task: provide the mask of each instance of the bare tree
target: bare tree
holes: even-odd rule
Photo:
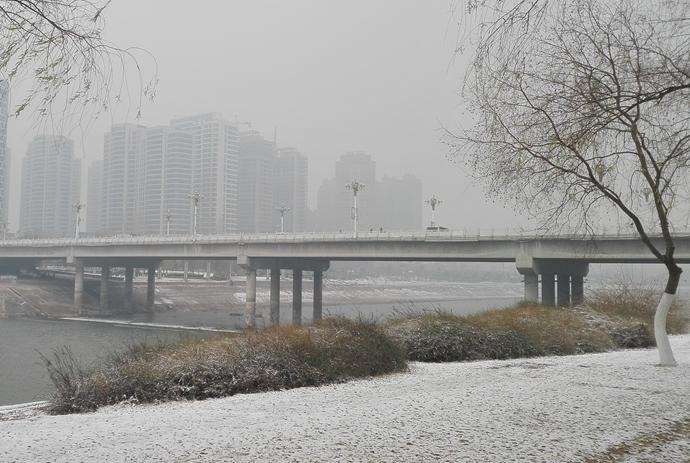
[[[448,134],[454,156],[466,161],[485,182],[490,192],[512,199],[541,216],[543,225],[550,230],[568,228],[593,234],[597,210],[614,208],[629,219],[647,248],[666,268],[669,276],[655,316],[654,329],[661,365],[675,365],[666,330],[666,316],[677,291],[682,270],[675,259],[674,220],[678,222],[690,181],[690,3],[685,0],[655,0],[644,2],[629,0],[487,0],[465,2],[466,11],[474,21],[465,22],[461,44],[474,46],[472,66],[463,85],[476,121],[473,127]]]
[[[111,101],[118,101],[134,89],[136,110],[139,115],[143,98],[154,96],[156,77],[144,83],[137,53],[146,51],[136,48],[122,49],[108,42],[103,36],[105,24],[104,11],[113,0],[0,0],[0,77],[12,81],[20,81],[22,86],[28,86],[27,93],[15,107],[14,112],[16,116],[31,107],[40,116],[47,116],[55,109],[63,112],[68,108],[78,107],[81,115],[88,110],[97,113],[108,109]],[[133,69],[137,82],[131,87],[128,82],[129,67]]]

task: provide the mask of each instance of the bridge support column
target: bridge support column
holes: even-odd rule
[[[110,269],[109,265],[102,265],[101,268],[100,296],[100,309],[103,314],[107,313],[109,309],[109,287]]]
[[[573,305],[581,305],[584,301],[584,277],[581,275],[572,275],[572,279],[571,284],[572,292],[571,296]]]
[[[185,260],[184,263],[183,276],[183,280],[186,282],[188,282],[188,275],[189,265],[189,261]]]
[[[146,306],[147,310],[151,310],[154,308],[155,300],[155,287],[156,265],[152,265],[148,267],[147,274],[147,295]]]
[[[313,322],[319,322],[322,318],[322,304],[323,272],[318,270],[313,272]]]
[[[561,307],[569,307],[571,303],[570,280],[570,273],[557,273],[557,305]]]
[[[293,325],[301,325],[302,321],[302,273],[303,273],[301,269],[293,269],[293,283],[292,316],[292,321]]]
[[[246,295],[245,318],[245,327],[250,329],[255,327],[256,305],[256,269],[248,268],[246,276]]]
[[[542,283],[542,304],[549,306],[554,306],[556,302],[555,299],[555,286],[554,279],[555,275],[552,273],[544,273],[541,275]]]
[[[206,266],[206,271],[204,277],[206,280],[210,280],[211,278],[211,261],[207,261]]]
[[[83,300],[84,278],[84,269],[83,265],[79,261],[75,265],[74,290],[74,304],[75,312],[80,315],[84,313]]]
[[[538,303],[539,299],[539,279],[538,275],[534,274],[524,274],[524,301],[532,303]]]
[[[132,311],[133,307],[133,279],[134,269],[130,266],[125,267],[125,309],[128,311]]]
[[[280,276],[281,272],[280,268],[271,268],[270,285],[270,322],[272,326],[279,326],[280,322]]]

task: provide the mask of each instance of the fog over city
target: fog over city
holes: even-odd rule
[[[690,433],[690,0],[232,0],[0,0],[0,461],[98,462],[129,461],[269,462],[394,461],[689,463]]]
[[[293,147],[309,159],[309,207],[315,210],[317,192],[325,178],[333,178],[336,159],[348,151],[364,151],[376,162],[377,177],[415,174],[422,182],[424,200],[434,194],[443,201],[436,218],[440,225],[466,230],[515,228],[528,223],[500,205],[486,200],[480,185],[471,181],[469,171],[447,159],[448,149],[441,141],[444,127],[453,129],[466,122],[460,94],[467,56],[454,54],[459,29],[450,10],[455,3],[443,0],[432,2],[404,1],[394,2],[251,1],[229,3],[206,1],[193,8],[182,2],[146,2],[122,0],[109,5],[106,38],[121,47],[142,47],[156,59],[159,80],[154,101],[144,101],[141,118],[136,117],[137,88],[133,83],[128,97],[94,121],[86,119],[80,127],[69,128],[53,121],[36,122],[35,115],[27,113],[9,120],[8,145],[11,150],[11,189],[9,201],[9,231],[18,230],[21,166],[29,142],[35,135],[56,133],[75,139],[75,154],[82,159],[82,201],[89,212],[87,196],[88,164],[104,156],[103,137],[113,123],[129,122],[149,126],[168,125],[171,119],[219,111],[228,121],[248,122],[269,141],[277,134],[278,147]],[[145,55],[140,54],[145,79],[155,75],[154,63]],[[23,95],[20,84],[12,91],[11,109]],[[424,206],[425,224],[429,219],[429,207]]]

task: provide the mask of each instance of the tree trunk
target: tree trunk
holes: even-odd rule
[[[654,320],[654,332],[661,366],[673,366],[677,365],[671,348],[666,329],[667,315],[676,296],[682,270],[675,262],[669,262],[667,266],[669,274],[665,290],[656,309]]]

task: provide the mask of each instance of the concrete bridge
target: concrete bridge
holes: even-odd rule
[[[313,272],[314,321],[320,319],[322,311],[322,277],[332,261],[498,262],[515,262],[517,271],[524,275],[525,301],[564,306],[583,302],[583,278],[587,275],[589,263],[659,263],[636,235],[601,236],[594,238],[580,235],[558,236],[472,236],[452,231],[416,233],[363,232],[356,238],[342,233],[242,234],[215,236],[140,236],[105,238],[28,240],[0,241],[0,267],[6,270],[38,266],[44,261],[59,262],[74,266],[74,305],[77,312],[83,311],[83,267],[101,267],[100,301],[102,310],[107,311],[111,268],[125,268],[125,305],[131,308],[134,268],[143,268],[148,270],[147,306],[152,307],[154,303],[156,270],[163,260],[234,260],[247,273],[246,326],[253,326],[256,310],[256,269],[271,270],[270,311],[272,324],[279,323],[280,272],[285,268],[293,271],[293,323],[300,324],[302,317],[302,275],[304,271]],[[690,234],[676,235],[676,255],[680,263],[690,263]],[[661,237],[653,237],[654,241],[662,248]]]

